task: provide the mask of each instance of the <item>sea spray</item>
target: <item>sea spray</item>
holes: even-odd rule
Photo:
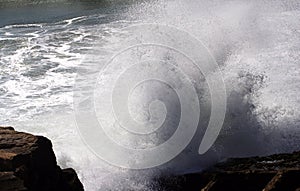
[[[298,95],[300,78],[299,64],[300,16],[299,3],[295,1],[219,1],[149,1],[137,2],[123,10],[117,17],[100,13],[91,14],[60,21],[37,23],[33,20],[25,24],[10,25],[0,28],[0,58],[1,76],[0,80],[1,120],[2,125],[14,125],[16,129],[44,135],[51,139],[60,164],[76,168],[87,190],[160,190],[151,180],[154,175],[199,171],[226,157],[258,155],[299,150],[300,141],[299,118],[300,113],[299,106],[300,99]],[[199,155],[198,151],[210,111],[210,105],[201,108],[203,114],[200,119],[201,126],[188,147],[171,162],[155,169],[144,171],[135,171],[113,167],[96,157],[83,142],[78,132],[73,111],[73,89],[76,76],[79,71],[88,69],[115,54],[113,44],[118,44],[118,40],[122,38],[122,28],[142,23],[150,23],[168,25],[186,31],[195,37],[207,47],[219,65],[225,82],[227,95],[227,111],[222,131],[213,147],[204,155]],[[203,88],[199,93],[200,100],[209,103],[209,94],[205,89],[205,81],[199,81],[199,86]],[[154,143],[161,143],[175,130],[170,127],[171,131],[153,138]],[[132,113],[142,120],[146,115],[139,116],[140,112]],[[165,57],[172,61],[171,57]]]

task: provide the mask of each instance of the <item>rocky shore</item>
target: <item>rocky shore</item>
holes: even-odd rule
[[[228,159],[227,161],[218,164],[212,168],[202,173],[188,174],[180,176],[164,178],[159,180],[164,190],[170,191],[183,190],[194,191],[198,190],[205,191],[276,191],[300,191],[300,152],[295,152],[290,154],[280,154],[263,157],[237,158],[233,159]]]
[[[84,191],[83,186],[77,176],[75,170],[71,169],[61,169],[57,164],[55,155],[52,149],[51,141],[44,137],[40,136],[36,136],[26,133],[16,131],[11,127],[0,127],[0,191]]]
[[[159,190],[170,191],[223,191],[227,190],[234,191],[300,191],[300,151],[288,154],[280,154],[263,157],[257,157],[229,159],[201,173],[188,174],[177,176],[158,178],[160,186]],[[44,137],[16,131],[11,127],[0,127],[0,191],[84,191],[83,187],[74,169],[61,169],[57,164],[55,155],[52,149],[51,141]]]

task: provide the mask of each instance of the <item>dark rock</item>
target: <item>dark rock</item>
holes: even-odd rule
[[[287,191],[300,191],[300,152],[295,152],[290,154],[279,154],[266,157],[256,157],[244,158],[228,159],[226,162],[220,163],[202,173],[188,174],[158,179],[164,190],[176,191],[177,190],[222,191],[226,190],[235,191]]]
[[[83,190],[82,184],[81,184],[80,180],[79,180],[75,170],[71,168],[67,168],[69,169],[63,169],[62,172],[62,177],[63,181],[67,183],[67,185],[69,185],[72,189],[72,191],[79,191]]]
[[[0,172],[0,190],[10,191],[13,190],[15,191],[16,190],[20,191],[27,190],[25,186],[24,188],[24,181],[14,175],[14,172]]]
[[[57,164],[55,155],[52,149],[52,145],[51,141],[44,137],[40,136],[36,136],[26,133],[14,131],[13,127],[0,127],[0,191],[19,191],[23,190],[30,191],[83,191],[83,187],[77,176],[76,172],[72,169],[61,170],[61,169]]]

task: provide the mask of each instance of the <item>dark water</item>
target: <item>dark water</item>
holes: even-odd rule
[[[100,1],[42,1],[12,1],[11,3],[5,2],[0,2],[0,19],[1,17],[0,26],[12,24],[36,23],[47,22],[52,22],[59,21],[63,19],[72,18],[87,15],[95,14],[99,13],[104,14],[112,14],[121,12],[129,6],[130,2],[126,1],[117,1],[113,2],[100,0]]]

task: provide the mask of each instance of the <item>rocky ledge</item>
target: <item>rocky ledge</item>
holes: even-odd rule
[[[160,179],[161,185],[167,190],[173,191],[177,190],[222,191],[296,191],[300,191],[300,152],[296,152],[289,154],[280,154],[263,157],[240,158],[230,159],[222,163],[218,164],[212,168],[202,173],[187,174],[185,175]]]
[[[77,176],[75,170],[71,169],[61,169],[57,164],[55,155],[52,149],[51,141],[44,137],[40,136],[36,136],[26,133],[16,131],[11,127],[0,127],[0,191],[84,191],[83,186]]]

